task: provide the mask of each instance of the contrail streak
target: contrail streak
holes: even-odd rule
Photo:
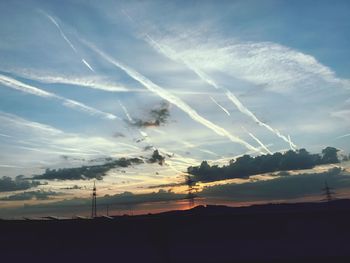
[[[264,127],[270,131],[275,134],[286,142],[290,144],[291,149],[293,150],[296,146],[292,141],[285,136],[280,133],[277,129],[275,129],[261,121],[248,109],[240,102],[236,96],[229,91],[227,89],[226,94],[227,98],[233,102],[240,111],[253,119],[259,126],[263,126]]]
[[[256,136],[249,132],[242,126],[243,130],[247,133],[248,133],[248,135],[256,141],[267,153],[272,154],[272,152],[268,149],[266,145],[261,142]]]
[[[124,112],[127,117],[127,119],[131,122],[133,122],[133,120],[125,106],[120,102],[122,101],[119,101],[119,103]]]
[[[290,146],[291,149],[294,150],[295,150],[295,148],[291,140],[290,134],[289,136],[288,134],[288,139]]]
[[[198,148],[198,145],[195,145],[186,141],[181,141],[181,143],[187,148],[191,148],[189,149],[193,148],[205,153],[216,156],[218,156],[220,155],[212,151],[206,149],[200,148]]]
[[[77,52],[77,51],[75,47],[71,42],[66,36],[62,30],[60,26],[54,18],[46,13],[42,11],[43,14],[56,26],[60,33],[60,34],[62,37],[68,44],[73,50],[76,54]]]
[[[226,109],[216,101],[213,97],[209,96],[212,101],[218,106],[229,116],[230,116],[230,114],[228,110]]]
[[[261,147],[270,154],[272,154],[272,153],[259,139],[251,133],[249,131],[248,133]]]
[[[56,26],[60,33],[60,34],[62,37],[76,54],[79,55],[77,50],[75,47],[65,34],[56,20],[51,16],[45,12],[41,10],[39,11],[44,15]],[[81,58],[82,63],[87,67],[90,71],[95,72],[93,68],[90,65],[85,59]]]
[[[45,98],[54,99],[60,101],[65,106],[71,108],[94,115],[100,116],[104,118],[113,120],[114,119],[121,119],[113,114],[104,112],[86,105],[80,102],[73,100],[45,91],[33,86],[24,83],[4,75],[0,74],[0,84],[17,90],[37,96]]]
[[[92,72],[96,72],[94,70],[90,65],[85,59],[82,59],[82,61]]]
[[[217,125],[206,119],[200,115],[193,109],[187,104],[179,98],[162,88],[133,69],[115,60],[106,54],[90,43],[82,40],[86,45],[98,54],[107,61],[116,67],[122,70],[132,78],[137,81],[141,84],[146,88],[169,102],[175,105],[186,113],[191,118],[197,122],[202,124],[216,133],[221,136],[225,136],[232,141],[240,144],[253,151],[259,152],[259,150],[253,146],[238,137],[231,134],[223,128]]]
[[[335,139],[339,139],[343,138],[348,137],[350,136],[350,132],[349,134],[342,135],[335,138]]]
[[[117,83],[110,82],[95,76],[93,77],[68,76],[60,75],[52,75],[52,73],[42,72],[39,73],[13,70],[12,70],[5,73],[14,74],[20,77],[45,83],[53,84],[52,83],[62,84],[75,85],[81,87],[87,87],[93,89],[101,90],[111,92],[145,92],[145,89],[132,89],[123,86]]]
[[[0,133],[0,136],[8,138],[12,138],[12,136]]]
[[[167,57],[175,61],[179,61],[186,65],[190,69],[197,74],[198,77],[216,89],[221,89],[208,75],[196,67],[184,58],[179,56],[175,51],[170,48],[166,46],[166,47],[162,46],[147,34],[143,34],[145,35],[145,41],[156,50]],[[261,121],[247,108],[243,105],[233,93],[226,89],[222,89],[226,91],[225,94],[228,98],[239,110],[241,112],[252,118],[257,124],[264,127],[285,141],[285,142],[290,143],[287,137],[281,134],[278,130],[271,127],[265,123]],[[289,144],[294,148],[297,146],[293,143]]]
[[[129,122],[132,123],[134,122],[133,118],[132,118],[127,109],[121,102],[120,100],[119,103],[125,114]],[[140,129],[137,129],[139,133],[140,133],[142,137],[147,138],[148,136],[148,134]]]
[[[214,152],[211,151],[206,149],[197,149],[200,151],[204,153],[211,154],[209,155],[220,156]]]

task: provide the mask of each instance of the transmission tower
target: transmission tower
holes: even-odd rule
[[[329,187],[327,181],[325,181],[325,188],[321,189],[323,190],[323,194],[325,197],[325,199],[324,200],[328,202],[332,201],[333,199],[334,201],[334,197],[333,197],[335,193],[332,190],[331,192],[332,188]]]
[[[96,191],[95,180],[94,183],[92,197],[92,201],[91,214],[91,218],[95,218],[97,215],[96,199]]]
[[[195,193],[197,192],[198,188],[196,185],[196,183],[190,176],[186,176],[185,181],[186,185],[188,186],[187,193],[187,198],[189,202],[189,208],[191,208],[195,206],[195,198],[198,196]]]

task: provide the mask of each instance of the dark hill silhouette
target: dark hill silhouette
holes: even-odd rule
[[[1,262],[350,262],[350,251],[348,247],[350,243],[350,200],[338,200],[326,203],[274,204],[235,208],[222,206],[200,206],[184,211],[174,211],[151,215],[107,217],[101,217],[91,220],[82,219],[62,220],[0,221]]]

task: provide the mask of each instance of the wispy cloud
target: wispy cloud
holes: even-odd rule
[[[87,136],[83,134],[68,133],[46,124],[31,121],[20,117],[16,115],[3,112],[0,111],[0,121],[5,129],[13,134],[12,142],[9,147],[20,147],[23,149],[37,152],[55,154],[60,155],[64,154],[69,155],[110,155],[117,152],[118,150],[126,152],[142,152],[139,148],[131,144],[123,143],[97,136]],[[21,142],[26,142],[26,141],[30,142],[30,147],[26,146],[21,146]]]
[[[14,165],[0,164],[0,167],[5,168],[24,168],[19,166]]]
[[[93,115],[99,116],[104,118],[113,120],[114,119],[121,119],[113,114],[104,112],[94,108],[86,105],[80,102],[63,97],[50,92],[45,91],[36,87],[29,85],[14,79],[0,74],[0,84],[20,91],[45,98],[54,99],[59,101],[67,107],[81,111]]]
[[[11,138],[12,136],[5,134],[0,133],[1,138],[2,137]]]
[[[219,135],[226,137],[233,142],[238,143],[253,151],[259,151],[258,149],[238,137],[233,135],[223,128],[217,125],[206,119],[200,115],[198,113],[182,100],[156,84],[141,74],[109,56],[100,50],[92,44],[86,41],[82,40],[86,45],[98,54],[104,59],[116,67],[122,70],[132,78],[139,82],[146,88],[159,96],[169,102],[175,105],[183,111],[190,117],[195,121],[201,124],[210,129]]]
[[[190,69],[197,74],[198,77],[208,84],[216,89],[222,89],[227,97],[237,108],[241,112],[249,117],[259,125],[267,129],[282,139],[289,144],[289,141],[287,137],[281,134],[278,130],[273,128],[267,124],[258,119],[255,114],[254,114],[230,91],[226,89],[219,87],[214,80],[210,77],[197,65],[191,61],[192,57],[190,56],[186,56],[187,53],[183,54],[178,53],[165,44],[161,44],[153,39],[147,34],[145,34],[145,41],[151,45],[156,50],[167,57],[175,61],[178,61],[183,63]],[[293,148],[296,147],[292,142]],[[219,104],[218,107],[222,108]]]
[[[31,69],[7,69],[7,73],[13,74],[20,77],[44,83],[53,84],[63,84],[72,85],[111,92],[145,92],[145,89],[130,88],[118,83],[109,80],[103,77],[97,76],[74,76],[60,75],[56,73],[48,72],[41,72],[35,71]]]
[[[36,122],[26,120],[15,115],[0,111],[0,117],[1,123],[5,123],[6,124],[5,128],[10,126],[14,127],[18,129],[23,129],[27,131],[29,130],[27,129],[32,129],[41,133],[43,133],[51,135],[59,135],[63,134],[63,132],[51,126]]]
[[[331,113],[332,116],[343,119],[346,121],[350,121],[350,110],[344,109],[346,110],[342,110],[336,111]]]
[[[188,62],[193,66],[206,72],[213,72],[217,71],[224,72],[236,78],[245,80],[275,92],[284,93],[289,93],[298,90],[316,88],[318,84],[327,82],[343,88],[349,88],[349,80],[338,78],[332,70],[318,61],[315,57],[276,43],[270,42],[245,42],[238,39],[233,40],[207,36],[202,38],[200,32],[194,36],[190,33],[178,34],[180,33],[175,31],[168,35],[161,36],[157,41],[159,47],[163,48],[163,52],[169,53],[171,49],[170,55]],[[146,41],[151,42],[147,36]]]

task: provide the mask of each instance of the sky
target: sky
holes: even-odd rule
[[[188,166],[197,165],[204,159],[221,165],[235,157],[245,154],[256,155],[301,148],[305,148],[312,152],[319,152],[327,146],[334,146],[347,155],[350,150],[350,33],[350,5],[348,1],[218,1],[47,1],[32,0],[24,1],[5,1],[0,1],[0,165],[0,175],[14,178],[18,175],[30,176],[43,173],[46,169],[75,167],[103,162],[104,158],[137,157],[148,158],[156,148],[166,159],[165,164],[149,163],[110,171],[99,184],[104,194],[145,192],[149,186],[181,181]],[[77,185],[83,188],[76,191],[83,196],[88,196],[92,181],[87,180],[65,182],[50,181],[44,188],[51,191],[59,190],[74,196],[74,192],[61,190]],[[154,111],[165,109],[168,114],[164,120],[154,125],[144,125],[154,122]]]

